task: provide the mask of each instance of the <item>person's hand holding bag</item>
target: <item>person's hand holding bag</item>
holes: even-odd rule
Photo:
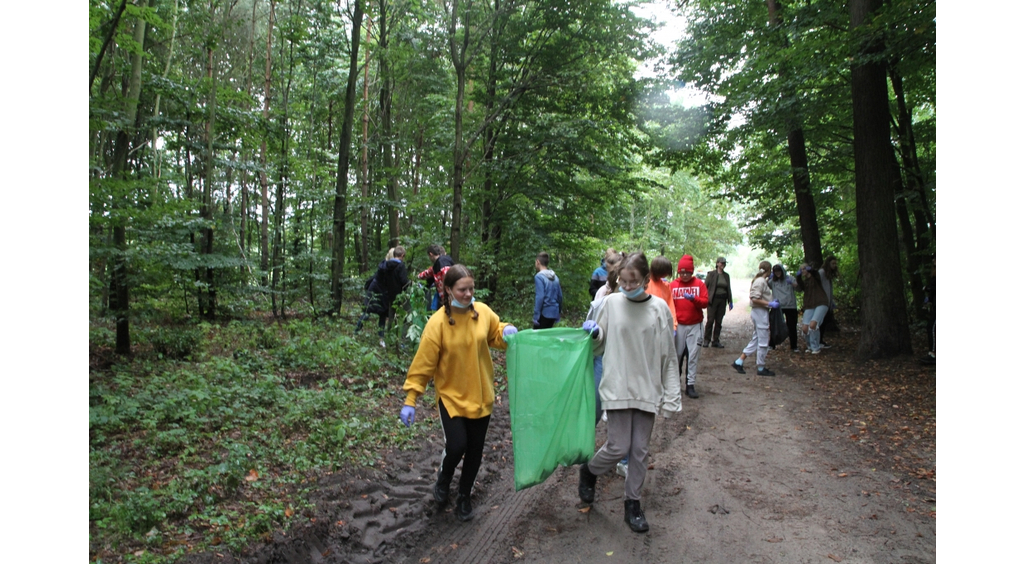
[[[503,339],[507,340],[507,336],[508,337],[517,333],[518,329],[513,325],[509,324],[503,330]]]

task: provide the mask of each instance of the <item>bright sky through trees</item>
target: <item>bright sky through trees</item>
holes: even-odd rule
[[[671,0],[658,0],[638,5],[633,8],[634,13],[642,17],[652,19],[661,26],[651,34],[652,40],[662,45],[666,50],[666,56],[671,54],[675,49],[676,42],[685,34],[686,23],[685,19],[673,6]],[[682,99],[685,106],[690,107],[699,106],[707,102],[707,96],[698,90],[686,87],[670,90],[669,95],[673,102]],[[667,61],[663,58],[657,61],[646,61],[636,74],[636,78],[654,78],[660,76],[664,78],[668,76]]]

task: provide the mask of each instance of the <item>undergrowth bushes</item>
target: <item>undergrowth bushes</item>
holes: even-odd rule
[[[375,465],[384,450],[413,444],[419,434],[430,431],[429,424],[403,428],[393,413],[401,399],[396,397],[415,345],[395,346],[396,330],[387,349],[380,347],[376,335],[353,335],[347,324],[334,321],[293,320],[283,324],[235,321],[221,325],[202,323],[192,326],[148,327],[138,331],[138,352],[133,359],[90,372],[90,506],[91,560],[115,554],[128,562],[172,561],[184,537],[197,549],[214,536],[230,547],[238,547],[284,524],[317,474],[349,464]],[[109,328],[90,329],[91,351],[113,339]]]

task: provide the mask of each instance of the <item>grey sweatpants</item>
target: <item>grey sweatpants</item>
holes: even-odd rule
[[[627,477],[624,490],[624,498],[628,500],[639,500],[641,488],[645,479],[647,471],[646,457],[649,451],[649,443],[656,417],[654,413],[647,412],[636,409],[621,409],[617,410],[607,410],[607,440],[587,464],[591,472],[596,475],[601,475],[614,469],[618,462],[628,454],[629,458]]]
[[[675,338],[675,344],[677,355],[677,362],[681,369],[685,370],[686,379],[682,387],[685,388],[685,385],[695,385],[695,376],[701,349],[703,332],[701,323],[689,325],[678,325]],[[683,364],[682,359],[684,355],[688,355],[688,361],[686,365]]]

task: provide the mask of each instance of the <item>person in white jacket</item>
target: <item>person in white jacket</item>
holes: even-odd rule
[[[649,277],[649,265],[644,253],[634,253],[627,256],[621,264],[618,277],[619,293],[608,296],[598,312],[596,321],[584,321],[583,329],[591,332],[596,342],[594,354],[604,356],[604,371],[599,390],[603,406],[607,414],[607,439],[591,460],[580,467],[579,496],[584,503],[593,503],[597,476],[612,471],[625,455],[629,455],[628,471],[624,489],[625,520],[633,532],[647,532],[649,527],[640,505],[640,491],[646,475],[649,443],[657,412],[668,413],[681,411],[681,394],[673,333],[673,319],[666,303],[645,292]]]
[[[753,335],[739,357],[731,366],[740,374],[746,374],[743,366],[745,359],[756,352],[757,376],[776,376],[766,365],[766,360],[769,343],[769,310],[780,306],[779,302],[772,299],[772,291],[767,281],[772,269],[771,264],[767,261],[760,261],[758,274],[753,278],[749,295],[751,306],[751,317],[754,327]]]

